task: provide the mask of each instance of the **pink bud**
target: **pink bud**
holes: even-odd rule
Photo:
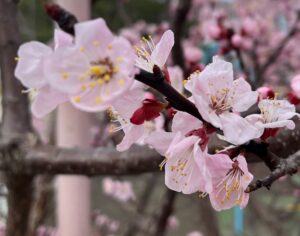
[[[293,91],[298,98],[300,98],[300,74],[298,75],[296,75],[291,81],[291,87]]]
[[[259,88],[258,87],[257,92],[259,93],[259,97],[260,101],[262,99],[267,99],[267,98],[271,99],[275,97],[275,93],[274,92],[270,87],[264,86]]]
[[[208,33],[211,38],[215,39],[219,39],[221,35],[221,30],[219,26],[215,25],[210,25],[208,29]]]
[[[241,35],[237,34],[236,34],[231,38],[231,42],[234,47],[240,48],[242,45],[243,41],[243,37]]]
[[[184,53],[185,59],[189,62],[198,62],[200,61],[202,57],[202,53],[200,49],[196,47],[190,46],[188,46],[184,48]]]

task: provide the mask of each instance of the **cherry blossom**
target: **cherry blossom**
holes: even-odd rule
[[[157,44],[154,43],[151,37],[149,37],[149,40],[145,38],[143,38],[143,42],[145,43],[145,46],[137,47],[136,48],[137,57],[136,62],[136,66],[142,69],[151,73],[153,72],[153,68],[155,64],[156,65],[162,70],[164,70],[164,67],[172,48],[174,44],[174,35],[172,31],[171,30],[167,30],[162,36],[160,40]]]
[[[294,121],[290,120],[291,118],[295,116],[299,117],[299,114],[295,110],[295,106],[291,104],[285,100],[274,100],[266,99],[259,102],[258,106],[262,114],[253,114],[246,117],[249,122],[255,125],[255,127],[259,130],[260,136],[263,135],[262,139],[266,139],[270,136],[274,136],[279,128],[285,127],[289,129],[294,129],[295,125]]]
[[[160,131],[151,133],[146,140],[147,143],[158,151],[161,155],[165,156],[165,160],[161,164],[161,169],[165,164],[165,183],[167,187],[175,191],[182,192],[185,194],[189,194],[198,191],[206,192],[209,191],[210,183],[206,169],[204,156],[206,152],[206,146],[201,148],[201,144],[206,143],[206,135],[198,136],[198,132],[190,132],[197,130],[202,129],[202,122],[186,113],[177,112],[174,117],[172,127],[172,132],[168,132]]]
[[[213,188],[209,195],[211,203],[214,209],[218,211],[228,209],[238,204],[242,209],[247,205],[249,198],[249,193],[244,193],[249,184],[253,180],[253,175],[249,172],[247,167],[247,163],[244,156],[240,155],[235,158],[231,161],[230,157],[224,154],[216,154],[214,155],[210,155],[207,159],[207,167],[211,175]]]
[[[32,114],[38,118],[40,118],[44,116],[56,108],[58,104],[62,103],[68,100],[68,96],[66,94],[59,91],[50,86],[45,78],[47,73],[45,69],[45,64],[49,57],[49,56],[53,54],[53,50],[49,47],[41,43],[33,41],[34,42],[29,42],[22,45],[21,46],[18,51],[18,61],[17,66],[15,70],[15,74],[16,78],[20,80],[23,85],[29,89],[25,92],[29,92],[30,96],[33,100],[31,108]],[[72,37],[64,32],[59,30],[55,30],[55,49],[64,48],[72,43]]]
[[[215,56],[212,63],[207,66],[201,73],[197,72],[192,74],[186,86],[187,89],[192,92],[193,96],[192,96],[198,109],[204,120],[210,123],[214,126],[223,130],[225,138],[230,142],[237,145],[258,137],[257,130],[243,118],[234,112],[240,112],[245,111],[257,101],[257,92],[251,91],[250,85],[242,78],[233,81],[233,73],[232,64],[223,60]]]
[[[183,88],[184,77],[182,69],[178,66],[174,66],[172,67],[168,67],[169,76],[170,78],[171,84],[178,92],[183,93],[184,87]]]
[[[143,99],[145,95],[142,84],[136,81],[127,93],[120,99],[115,100],[112,104],[110,112],[112,119],[121,125],[116,128],[112,130],[115,131],[123,130],[124,136],[120,144],[117,145],[117,150],[122,151],[126,150],[135,143],[140,144],[144,144],[144,139],[153,131],[162,129],[164,120],[162,116],[154,116],[155,120],[152,119],[147,121],[145,120],[141,123],[136,124],[132,122],[132,118],[135,112],[140,109],[143,104]],[[150,96],[147,93],[146,96]]]
[[[104,178],[102,182],[102,186],[104,193],[122,202],[127,202],[130,200],[135,200],[136,198],[135,194],[133,190],[132,185],[130,182],[126,181],[122,181],[114,180],[110,178]]]
[[[62,48],[56,51],[46,63],[47,70],[52,72],[47,74],[47,80],[53,87],[65,93],[68,93],[74,106],[82,110],[90,112],[95,112],[105,110],[110,106],[111,102],[120,96],[129,89],[133,82],[134,66],[134,52],[129,42],[125,39],[121,37],[115,37],[107,27],[105,21],[100,18],[95,20],[79,23],[75,25],[75,42],[73,47]]]

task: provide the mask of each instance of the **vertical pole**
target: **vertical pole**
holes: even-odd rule
[[[234,231],[236,235],[242,235],[243,233],[243,227],[244,229],[243,220],[244,222],[243,217],[243,211],[239,206],[235,206],[234,209]]]
[[[90,219],[91,217],[90,197],[91,186],[90,179],[84,176],[71,175],[73,176],[59,176],[57,180],[57,213],[59,236],[87,236],[91,235]],[[76,109],[69,103],[66,103],[59,106],[58,110],[57,129],[57,144],[61,147],[85,147],[89,146],[90,134],[90,129],[92,122],[92,115],[87,113],[82,112]],[[78,19],[80,21],[86,20],[90,18],[90,0],[57,0],[58,4],[74,14]]]

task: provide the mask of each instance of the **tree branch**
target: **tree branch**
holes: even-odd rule
[[[173,62],[175,65],[179,65],[180,67],[184,69],[185,68],[184,57],[182,48],[181,41],[183,34],[183,32],[188,13],[191,7],[191,0],[180,0],[179,5],[176,11],[173,23],[172,28],[174,32],[174,35],[176,39],[173,49],[172,56]]]
[[[293,155],[286,159],[280,159],[278,164],[276,168],[267,176],[263,179],[262,180],[258,180],[250,184],[246,191],[248,193],[256,190],[260,188],[265,187],[269,190],[274,181],[278,180],[281,177],[287,175],[292,175],[296,173],[300,164],[300,150]]]
[[[282,40],[278,45],[277,48],[274,49],[272,54],[269,57],[265,63],[265,64],[262,65],[260,72],[262,75],[269,67],[269,66],[273,64],[277,59],[280,55],[282,51],[290,40],[299,32],[299,31],[300,11],[297,11],[297,17],[295,22],[288,33]]]
[[[25,160],[16,158],[5,158],[0,161],[0,169],[10,173],[27,174],[47,174],[51,175],[56,174],[75,174],[91,176],[98,175],[116,175],[137,174],[149,172],[158,171],[160,162],[163,160],[161,156],[154,151],[143,147],[136,146],[125,152],[119,152],[112,148],[88,148],[86,149],[82,148],[67,149],[48,146],[40,147],[28,150],[26,155]]]

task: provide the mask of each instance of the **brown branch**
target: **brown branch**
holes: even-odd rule
[[[159,216],[157,218],[156,222],[157,222],[155,231],[154,235],[157,236],[164,236],[166,231],[167,227],[168,220],[173,211],[174,206],[177,194],[177,192],[175,192],[169,189],[167,189],[165,195],[160,209],[161,209]]]
[[[191,0],[180,0],[179,5],[176,11],[173,23],[172,28],[173,29],[175,38],[176,38],[172,54],[173,63],[176,65],[179,65],[183,70],[185,67],[183,51],[181,43],[181,41],[188,13],[191,7]]]
[[[0,161],[0,169],[10,173],[29,174],[47,174],[51,175],[58,174],[80,174],[89,176],[100,175],[116,175],[137,174],[158,171],[160,162],[163,160],[161,156],[154,151],[143,147],[136,146],[125,152],[119,152],[112,148],[107,148],[67,149],[48,146],[27,150],[26,159],[24,160],[16,158],[5,158]]]
[[[247,192],[251,192],[263,187],[265,187],[270,190],[271,185],[277,180],[281,177],[287,175],[292,175],[296,173],[300,164],[300,150],[293,155],[286,159],[280,159],[278,164],[276,168],[267,176],[261,180],[258,180],[250,184],[246,191]]]
[[[14,76],[15,65],[16,65],[15,59],[19,45],[20,36],[17,19],[17,8],[18,0],[0,0],[0,60],[1,74],[2,96],[2,106],[3,110],[1,130],[1,139],[9,142],[17,137],[22,137],[23,142],[27,142],[28,133],[32,131],[30,119],[30,114],[28,110],[28,100],[26,95],[21,93],[23,88],[19,81]],[[10,173],[6,172],[5,177],[6,185],[8,189],[8,214],[6,228],[6,236],[22,236],[27,235],[28,224],[32,200],[33,184],[33,177],[30,175],[26,175],[19,173]],[[1,159],[10,159],[14,153],[10,151],[1,153],[2,154]],[[17,155],[18,159],[22,160],[25,157],[22,155]]]
[[[278,45],[273,51],[273,52],[266,61],[261,67],[260,73],[263,74],[269,67],[271,65],[276,61],[287,44],[299,31],[300,12],[300,11],[297,11],[297,17],[295,22],[288,33],[282,40]]]

